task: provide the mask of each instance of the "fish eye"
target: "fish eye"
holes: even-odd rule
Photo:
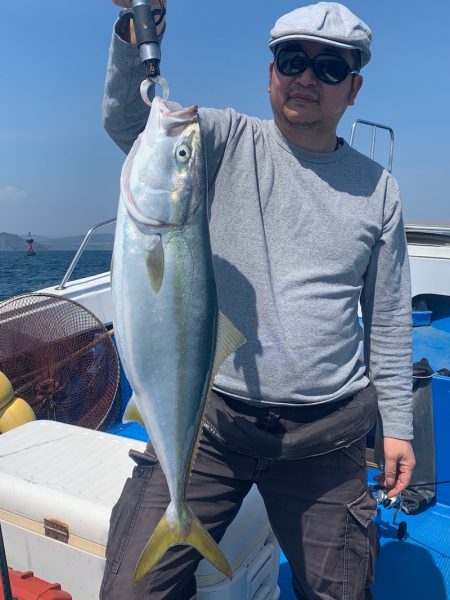
[[[177,162],[182,163],[182,164],[188,162],[191,156],[191,148],[185,143],[181,143],[176,149],[175,154]]]

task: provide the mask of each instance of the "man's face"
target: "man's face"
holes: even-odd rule
[[[316,77],[310,66],[303,73],[291,76],[286,76],[280,73],[275,64],[271,62],[269,92],[275,121],[280,130],[289,138],[288,132],[297,131],[306,128],[313,128],[318,130],[335,131],[339,121],[348,106],[353,105],[357,94],[362,84],[362,76],[349,74],[344,80],[336,85],[331,85],[323,82]],[[298,44],[307,56],[312,59],[321,54],[339,54],[353,70],[354,58],[350,50],[338,48],[318,42],[302,41]]]

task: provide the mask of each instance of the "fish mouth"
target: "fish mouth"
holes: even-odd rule
[[[173,128],[177,129],[180,127],[185,127],[189,124],[196,121],[198,110],[197,104],[187,108],[181,108],[178,110],[171,110],[164,101],[161,108],[161,119],[160,123],[163,129],[169,130]]]

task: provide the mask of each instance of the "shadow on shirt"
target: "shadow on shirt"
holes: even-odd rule
[[[263,354],[261,343],[258,337],[258,318],[256,308],[256,293],[249,281],[228,261],[214,254],[214,267],[216,272],[221,274],[216,279],[217,290],[220,310],[227,316],[246,338],[246,342],[236,350],[234,358],[234,367],[237,371],[242,368],[245,381],[250,398],[261,398],[260,383],[255,356]]]

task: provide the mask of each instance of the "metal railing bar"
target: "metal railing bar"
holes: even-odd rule
[[[82,254],[93,233],[102,227],[106,226],[115,222],[117,218],[113,218],[93,226],[86,234],[77,252],[67,270],[60,284],[56,288],[56,290],[61,290],[65,289],[66,285]]]
[[[376,136],[376,127],[372,127],[372,131],[371,150],[371,154],[370,156],[373,160],[375,155]]]
[[[350,141],[349,145],[353,147],[356,128],[358,124],[368,125],[368,126],[372,127],[372,134],[371,145],[370,158],[373,159],[375,153],[376,133],[376,129],[383,129],[388,131],[390,135],[390,141],[389,156],[387,170],[392,173],[393,158],[394,144],[394,132],[392,128],[388,126],[374,122],[361,119],[358,119],[353,122],[352,127]]]
[[[417,232],[434,234],[441,235],[450,235],[450,226],[437,226],[429,225],[431,226],[416,225],[406,224],[405,227],[406,232]]]

